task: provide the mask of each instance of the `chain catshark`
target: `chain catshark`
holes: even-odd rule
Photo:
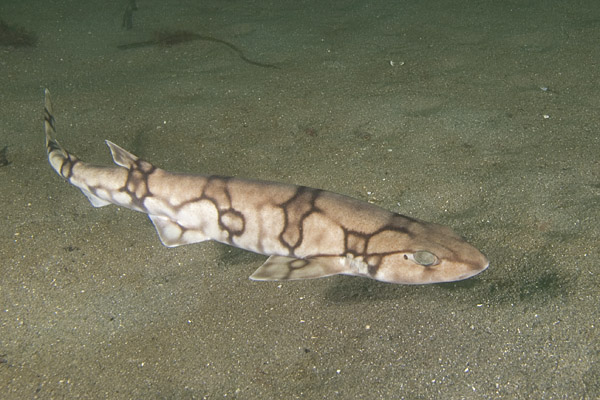
[[[57,173],[84,193],[95,208],[112,204],[148,214],[163,244],[169,247],[212,240],[268,256],[267,260],[249,277],[253,280],[266,281],[318,278],[339,274],[359,276],[390,283],[409,284],[422,284],[457,281],[471,277],[486,269],[489,263],[485,256],[448,227],[391,212],[370,203],[325,190],[274,182],[210,175],[198,175],[167,172],[136,156],[107,140],[115,166],[111,167],[89,165],[65,150],[55,138],[55,124],[49,90],[45,90],[44,125],[49,163]]]

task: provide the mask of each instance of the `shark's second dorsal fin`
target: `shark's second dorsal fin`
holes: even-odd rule
[[[127,168],[131,168],[135,164],[138,159],[138,157],[127,151],[121,147],[106,139],[106,143],[110,149],[114,162],[118,165]]]

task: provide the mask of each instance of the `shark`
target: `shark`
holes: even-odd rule
[[[256,281],[279,281],[318,278],[341,274],[370,278],[378,281],[400,284],[427,284],[457,281],[469,278],[485,270],[489,264],[487,257],[448,227],[392,212],[370,203],[326,190],[275,182],[211,175],[200,175],[168,172],[141,159],[112,142],[106,140],[116,166],[97,166],[84,162],[63,148],[56,139],[56,124],[49,91],[45,89],[44,124],[47,154],[50,165],[62,178],[85,194],[95,208],[111,204],[146,213],[153,224],[163,245],[171,247],[211,240],[268,256],[266,260],[249,278]]]

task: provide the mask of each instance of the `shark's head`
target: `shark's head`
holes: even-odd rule
[[[366,264],[366,273],[356,273],[380,281],[404,284],[425,284],[457,281],[469,278],[488,268],[489,262],[485,255],[468,243],[451,229],[445,226],[418,221],[414,222],[403,232],[394,229],[384,230],[372,236],[368,244]]]

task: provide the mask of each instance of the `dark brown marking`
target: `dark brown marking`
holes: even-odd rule
[[[201,200],[208,200],[214,204],[219,211],[224,210],[228,210],[232,208],[231,196],[229,192],[228,184],[231,178],[218,176],[207,176],[207,182],[202,193]]]
[[[369,255],[365,261],[367,263],[368,267],[368,271],[369,275],[374,276],[377,272],[380,267],[382,262],[384,258],[384,256],[378,255]]]
[[[304,220],[312,214],[321,211],[315,204],[317,198],[322,191],[318,189],[315,189],[303,186],[299,186],[296,190],[295,194],[289,199],[278,206],[282,209],[284,216],[284,226],[279,236],[279,240],[282,245],[287,248],[290,256],[294,255],[296,249],[302,244],[303,238],[303,228]]]
[[[342,228],[344,233],[344,244],[345,254],[351,254],[355,256],[361,255],[365,255],[368,240],[371,235],[358,232],[352,231]]]
[[[342,226],[344,234],[344,250],[342,256],[349,254],[356,258],[361,258],[368,265],[368,272],[372,277],[380,267],[383,260],[388,255],[400,253],[407,250],[402,249],[391,252],[374,252],[373,249],[369,249],[369,244],[370,240],[378,235],[388,233],[398,233],[409,236],[412,236],[409,229],[404,226],[408,222],[417,221],[407,217],[401,221],[394,217],[389,223],[374,231],[369,233],[352,231]]]
[[[52,129],[55,131],[55,119],[54,117],[48,109],[47,107],[44,107],[44,118],[46,122],[48,122]]]
[[[60,151],[62,150],[60,146],[54,139],[48,141],[47,149],[48,153],[50,153],[54,151]]]
[[[226,242],[232,244],[233,237],[242,235],[246,228],[246,222],[243,214],[239,211],[233,208],[228,183],[233,178],[213,175],[206,177],[206,182],[202,189],[200,196],[187,200],[177,206],[172,207],[179,210],[188,204],[203,201],[208,201],[214,206],[217,212],[217,221],[221,230],[227,234]]]
[[[127,178],[124,186],[119,191],[127,193],[131,198],[131,203],[140,209],[145,209],[144,202],[146,198],[152,196],[152,192],[150,191],[148,181],[150,176],[156,169],[156,167],[145,161],[139,159],[134,161],[133,165],[128,170]]]
[[[220,176],[209,176],[202,192],[201,197],[197,200],[205,200],[211,202],[216,208],[218,216],[218,223],[221,230],[227,234],[226,242],[232,243],[233,237],[240,236],[244,233],[246,225],[245,219],[243,215],[240,211],[234,209],[232,205],[231,195],[229,189],[229,181],[233,178]]]
[[[67,153],[67,157],[63,159],[63,161],[60,167],[60,175],[62,176],[70,182],[71,177],[72,179],[73,173],[73,169],[76,164],[82,162],[75,157],[74,157]]]
[[[222,212],[218,211],[219,217],[219,225],[224,231],[228,232],[229,237],[234,236],[238,236],[242,235],[245,229],[245,221],[244,216],[240,212],[233,209],[229,209]]]

